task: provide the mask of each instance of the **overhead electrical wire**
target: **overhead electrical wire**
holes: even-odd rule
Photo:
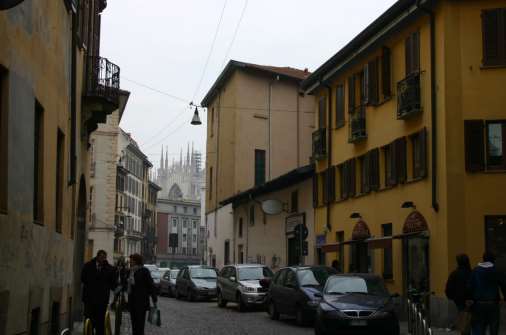
[[[137,85],[153,91],[163,95],[165,95],[173,99],[178,100],[185,103],[189,103],[190,102],[188,99],[182,98],[177,96],[160,90],[147,85],[131,79],[125,77],[123,74],[121,78],[133,83]]]
[[[215,31],[214,35],[208,55],[201,75],[196,89],[195,89],[192,100],[195,100],[195,98],[198,92],[199,91],[207,70],[209,63],[217,38],[218,34],[226,7],[228,0],[225,0],[224,3]]]
[[[248,0],[245,0],[245,3],[243,8],[239,19],[235,29],[233,37],[225,55],[224,59],[222,63],[222,68],[223,68],[228,59],[229,54],[232,48],[236,38],[242,21],[246,10],[248,5]]]

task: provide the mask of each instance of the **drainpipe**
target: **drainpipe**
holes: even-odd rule
[[[437,113],[436,74],[435,33],[435,14],[432,9],[422,4],[422,0],[417,0],[416,6],[430,17],[430,34],[431,60],[430,58],[431,66],[431,124],[432,131],[431,142],[431,149],[432,191],[432,207],[436,213],[439,211],[439,205],[437,195]]]
[[[76,50],[77,46],[77,14],[72,12],[72,24],[71,51],[71,77],[70,81],[71,107],[70,105],[71,113],[71,125],[70,148],[70,172],[69,185],[76,185],[76,138],[77,136],[76,131],[77,109],[77,77],[76,62],[77,52]]]
[[[326,181],[327,185],[326,189],[327,199],[326,208],[327,228],[329,232],[331,230],[330,217],[330,189],[331,183],[330,185],[331,178],[328,177],[330,172],[332,161],[332,132],[331,128],[332,124],[332,104],[331,106],[332,98],[332,87],[326,82],[322,82],[320,79],[320,84],[327,88],[328,92],[327,103],[328,108],[327,119],[327,132],[328,136],[327,157],[327,179]]]
[[[301,167],[300,166],[300,96],[301,92],[297,91],[296,96],[296,109],[297,113],[296,114],[297,118],[296,127],[297,125],[296,138],[296,156],[297,168]]]

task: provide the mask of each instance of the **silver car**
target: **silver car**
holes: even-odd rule
[[[260,285],[260,280],[266,278],[271,278],[274,274],[267,266],[256,264],[242,264],[238,265],[225,266],[221,271],[218,277],[217,286],[218,307],[225,307],[228,302],[237,302],[240,312],[246,311],[249,307],[262,305],[266,304],[267,290]]]
[[[171,269],[173,270],[166,271],[163,276],[160,282],[160,294],[165,294],[171,297],[175,296],[175,289],[176,279],[179,272],[179,270],[177,269]]]

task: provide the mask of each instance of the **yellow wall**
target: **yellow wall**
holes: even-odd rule
[[[381,147],[402,136],[408,136],[425,127],[428,133],[427,152],[428,175],[424,180],[414,181],[385,190],[383,162],[380,172],[382,190],[330,205],[332,230],[327,236],[327,243],[335,241],[335,231],[344,230],[346,240],[350,239],[355,220],[348,218],[352,212],[359,212],[370,228],[372,236],[381,236],[381,224],[392,223],[394,235],[402,233],[403,224],[410,210],[400,208],[404,201],[413,201],[428,222],[430,233],[430,273],[431,289],[440,297],[444,295],[444,287],[448,274],[454,267],[454,258],[457,253],[466,252],[470,254],[473,263],[477,262],[484,249],[484,215],[505,214],[504,193],[506,178],[505,173],[486,173],[470,174],[465,172],[464,147],[464,120],[477,118],[486,119],[506,119],[506,100],[503,95],[506,82],[506,69],[481,69],[482,52],[481,9],[504,7],[504,1],[443,1],[436,8],[436,42],[437,118],[438,122],[437,141],[437,190],[440,209],[437,213],[431,206],[431,154],[430,39],[430,26],[427,17],[423,17],[387,39],[385,45],[392,49],[392,78],[394,97],[377,107],[367,107],[367,140],[353,144],[348,143],[348,115],[346,111],[346,124],[343,128],[331,130],[333,144],[332,165],[337,165],[351,158],[360,156],[373,148]],[[421,51],[420,55],[422,114],[409,120],[397,120],[396,115],[397,104],[396,83],[404,78],[404,41],[408,34],[420,29]],[[394,280],[388,283],[391,289],[397,292],[402,292],[402,248],[400,240],[394,240]],[[359,60],[357,65],[347,70],[334,80],[333,84],[346,83],[349,75],[359,71],[368,60],[380,54],[381,49]],[[323,234],[326,221],[326,207],[319,207],[315,214],[316,234]],[[382,273],[381,250],[376,250],[374,272]],[[327,160],[317,162],[317,173],[327,169]],[[319,89],[315,94],[315,100],[326,94],[326,89]],[[345,269],[349,260],[349,247],[345,247]],[[410,176],[410,155],[408,150],[408,181]],[[329,263],[336,255],[332,253],[326,258]]]

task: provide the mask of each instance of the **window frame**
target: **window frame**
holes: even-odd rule
[[[57,130],[57,145],[56,150],[57,158],[55,163],[56,169],[56,190],[55,194],[56,200],[55,213],[56,217],[55,222],[55,231],[60,234],[63,233],[63,213],[62,209],[64,206],[64,196],[65,160],[65,141],[66,137],[63,131],[59,127]]]
[[[506,156],[505,152],[506,148],[506,119],[500,119],[498,120],[485,120],[484,126],[485,126],[484,132],[485,138],[485,166],[486,170],[491,171],[498,171],[506,170]],[[489,151],[490,147],[489,138],[489,124],[501,124],[502,146],[502,164],[496,165],[490,165],[490,158]]]
[[[8,210],[8,190],[9,192],[8,184],[9,176],[8,178],[9,162],[8,152],[9,134],[8,118],[9,112],[9,74],[7,69],[0,64],[0,161],[7,162],[0,167],[0,214],[7,214]]]
[[[33,192],[33,223],[40,225],[44,225],[44,164],[45,158],[44,123],[45,110],[41,103],[35,98],[34,105],[34,139],[33,156],[34,161],[33,168],[34,183]],[[61,210],[55,203],[56,211]]]
[[[341,83],[336,86],[335,91],[336,110],[335,115],[336,116],[335,125],[336,129],[338,129],[344,127],[346,122],[345,123],[346,105],[346,93],[345,84]]]
[[[266,180],[267,165],[266,156],[266,150],[260,149],[255,149],[254,154],[254,184],[255,186],[259,186],[265,184]]]
[[[489,9],[483,9],[481,12],[482,45],[482,68],[487,68],[502,67],[506,66],[506,8],[491,8]],[[494,32],[495,36],[487,36],[488,31],[486,25],[486,15],[495,12],[497,14],[496,31]],[[495,47],[497,48],[497,55],[494,57],[488,54],[489,52],[490,43],[496,43]],[[491,40],[492,37],[496,37],[494,41]]]

